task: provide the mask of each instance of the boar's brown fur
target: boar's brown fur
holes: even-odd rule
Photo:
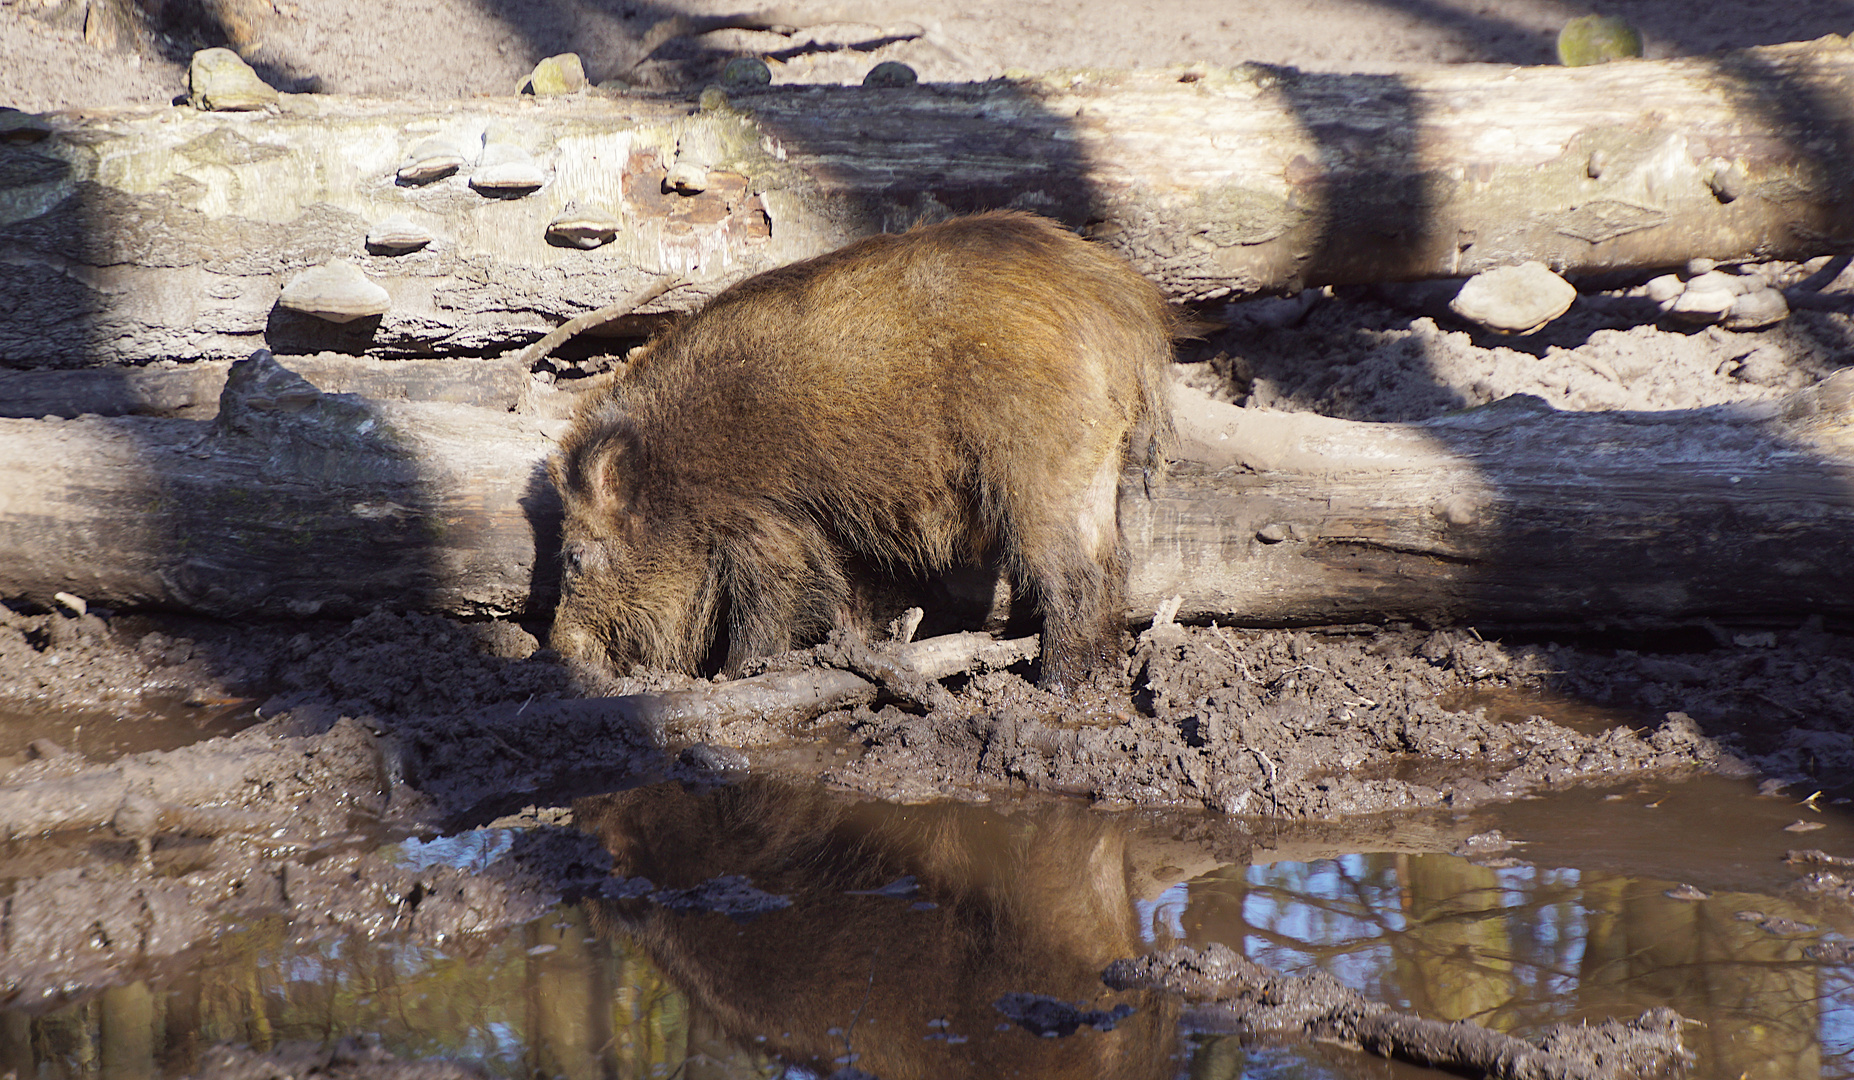
[[[729,641],[725,670],[857,620],[853,565],[925,573],[999,557],[1020,595],[1034,597],[1043,619],[1043,682],[1068,688],[1119,655],[1125,574],[1118,524],[1118,475],[1129,452],[1150,460],[1169,433],[1168,382],[1173,318],[1157,290],[1115,255],[1033,215],[999,211],[876,237],[742,281],[653,344],[608,394],[583,406],[549,466],[565,506],[563,591],[551,643],[561,653],[625,669],[632,664],[696,671],[724,622]]]

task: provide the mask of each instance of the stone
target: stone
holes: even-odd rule
[[[1503,333],[1531,333],[1563,314],[1576,298],[1576,288],[1541,263],[1528,262],[1515,266],[1501,267],[1478,274],[1466,281],[1448,306],[1455,314],[1469,321]]]
[[[1592,14],[1569,20],[1562,29],[1557,41],[1557,51],[1561,64],[1569,67],[1593,65],[1619,59],[1639,57],[1643,54],[1643,41],[1639,31],[1621,17]]]
[[[365,240],[366,249],[371,253],[396,256],[419,250],[431,243],[435,238],[432,233],[404,216],[394,215],[380,221],[369,230]]]
[[[538,63],[524,84],[523,89],[537,96],[557,96],[575,93],[585,89],[588,84],[582,60],[577,53],[568,52],[545,58]]]
[[[755,57],[737,57],[727,62],[720,75],[720,82],[723,87],[731,89],[748,89],[770,85],[772,79],[769,65],[762,59]]]
[[[1741,381],[1757,385],[1774,387],[1782,385],[1790,374],[1789,363],[1781,349],[1767,346],[1755,349],[1744,357],[1730,374]]]
[[[873,88],[898,88],[912,86],[918,84],[918,75],[909,65],[893,60],[880,62],[868,72],[863,80],[862,86]]]
[[[1767,287],[1762,278],[1755,275],[1739,275],[1716,270],[1712,270],[1693,277],[1686,283],[1686,291],[1715,291],[1722,290],[1737,295]]]
[[[354,264],[341,260],[331,260],[295,276],[284,288],[278,300],[278,306],[334,323],[344,323],[384,314],[390,306],[390,297],[384,288],[373,282]]]
[[[1783,293],[1773,288],[1766,287],[1738,295],[1723,318],[1723,325],[1729,330],[1751,330],[1773,325],[1788,318],[1790,311]]]
[[[612,241],[622,225],[615,217],[596,208],[582,208],[570,202],[563,212],[547,225],[546,234],[549,241],[558,245],[589,249],[595,248]]]
[[[264,82],[238,54],[227,48],[212,48],[193,53],[188,72],[189,104],[202,111],[257,111],[276,105],[280,99],[278,91]]]
[[[664,185],[665,189],[685,196],[699,194],[707,188],[709,170],[706,165],[691,161],[680,161],[673,164],[666,174]]]

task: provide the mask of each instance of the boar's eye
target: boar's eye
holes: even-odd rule
[[[568,576],[582,574],[595,567],[601,562],[601,553],[596,543],[585,540],[575,540],[564,543],[561,550],[562,567]]]

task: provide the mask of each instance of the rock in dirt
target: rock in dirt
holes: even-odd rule
[[[1541,263],[1528,262],[1517,266],[1502,267],[1475,275],[1466,282],[1449,306],[1459,317],[1502,333],[1524,334],[1533,332],[1566,312],[1576,297],[1576,288]]]
[[[863,79],[862,86],[874,88],[897,88],[913,86],[918,83],[918,76],[914,69],[903,63],[891,60],[881,62],[874,66]]]
[[[278,91],[264,82],[238,54],[227,48],[211,48],[193,54],[188,74],[189,88],[188,103],[203,111],[258,111],[277,104],[280,98]]]
[[[770,85],[772,78],[770,69],[765,61],[756,57],[735,57],[725,65],[720,75],[720,82],[723,87],[731,89],[750,89]]]
[[[581,57],[576,53],[568,52],[544,58],[538,63],[520,89],[538,96],[558,96],[580,92],[588,85]]]
[[[1561,31],[1557,41],[1557,52],[1561,63],[1568,67],[1588,66],[1626,58],[1635,58],[1643,55],[1643,41],[1641,33],[1624,19],[1610,15],[1592,14],[1569,20]]]

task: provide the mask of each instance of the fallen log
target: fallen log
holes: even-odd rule
[[[95,368],[43,371],[0,370],[0,417],[25,418],[138,415],[208,421],[217,415],[220,395],[232,361],[216,360],[135,368]],[[565,408],[549,409],[550,398],[571,398],[571,393],[537,395],[531,367],[518,357],[478,360],[381,360],[325,353],[291,358],[289,367],[328,393],[352,393],[371,399],[445,402],[500,411],[563,412]]]
[[[1489,1080],[1608,1080],[1659,1075],[1691,1063],[1680,1034],[1684,1019],[1669,1008],[1652,1009],[1633,1021],[1556,1025],[1534,1040],[1522,1040],[1469,1021],[1445,1022],[1425,1019],[1372,1002],[1320,970],[1296,978],[1247,960],[1216,942],[1200,951],[1183,946],[1141,958],[1116,961],[1102,977],[1111,989],[1152,989],[1179,996],[1191,1003],[1180,1022],[1197,1033],[1235,1035],[1246,1043],[1282,1043],[1313,1039]]]
[[[1116,246],[1177,300],[1199,300],[1317,284],[1460,276],[1533,258],[1570,273],[1676,265],[1696,255],[1723,260],[1814,256],[1854,245],[1853,49],[1839,37],[1713,56],[1568,69],[1457,65],[1395,75],[1324,75],[1259,65],[1029,76],[983,84],[893,88],[776,86],[722,98],[609,97],[411,102],[284,94],[274,113],[211,113],[175,106],[49,114],[41,142],[0,145],[0,360],[2,366],[73,366],[240,357],[259,344],[301,354],[325,349],[376,356],[477,356],[508,351],[657,277],[690,273],[693,283],[660,299],[650,311],[691,310],[735,278],[927,217],[1009,205],[1051,214]],[[355,262],[385,292],[384,312],[337,324],[279,305],[281,291],[299,272],[330,260]],[[490,185],[492,163],[524,165],[520,186]]]
[[[1374,424],[1236,408],[1177,390],[1182,459],[1163,480],[1131,476],[1122,516],[1132,565],[1128,621],[1141,622],[1169,597],[1182,596],[1178,619],[1264,626],[1383,622],[1558,627],[1683,625],[1697,619],[1775,623],[1854,613],[1854,372],[1844,372],[1778,402],[1661,413],[1567,413],[1523,397],[1417,424]],[[135,417],[0,421],[0,597],[51,608],[62,591],[106,608],[151,607],[223,616],[352,616],[381,605],[473,615],[547,616],[557,585],[558,505],[542,464],[560,420],[442,403],[390,402],[322,392],[272,362],[238,365],[213,422]]]

